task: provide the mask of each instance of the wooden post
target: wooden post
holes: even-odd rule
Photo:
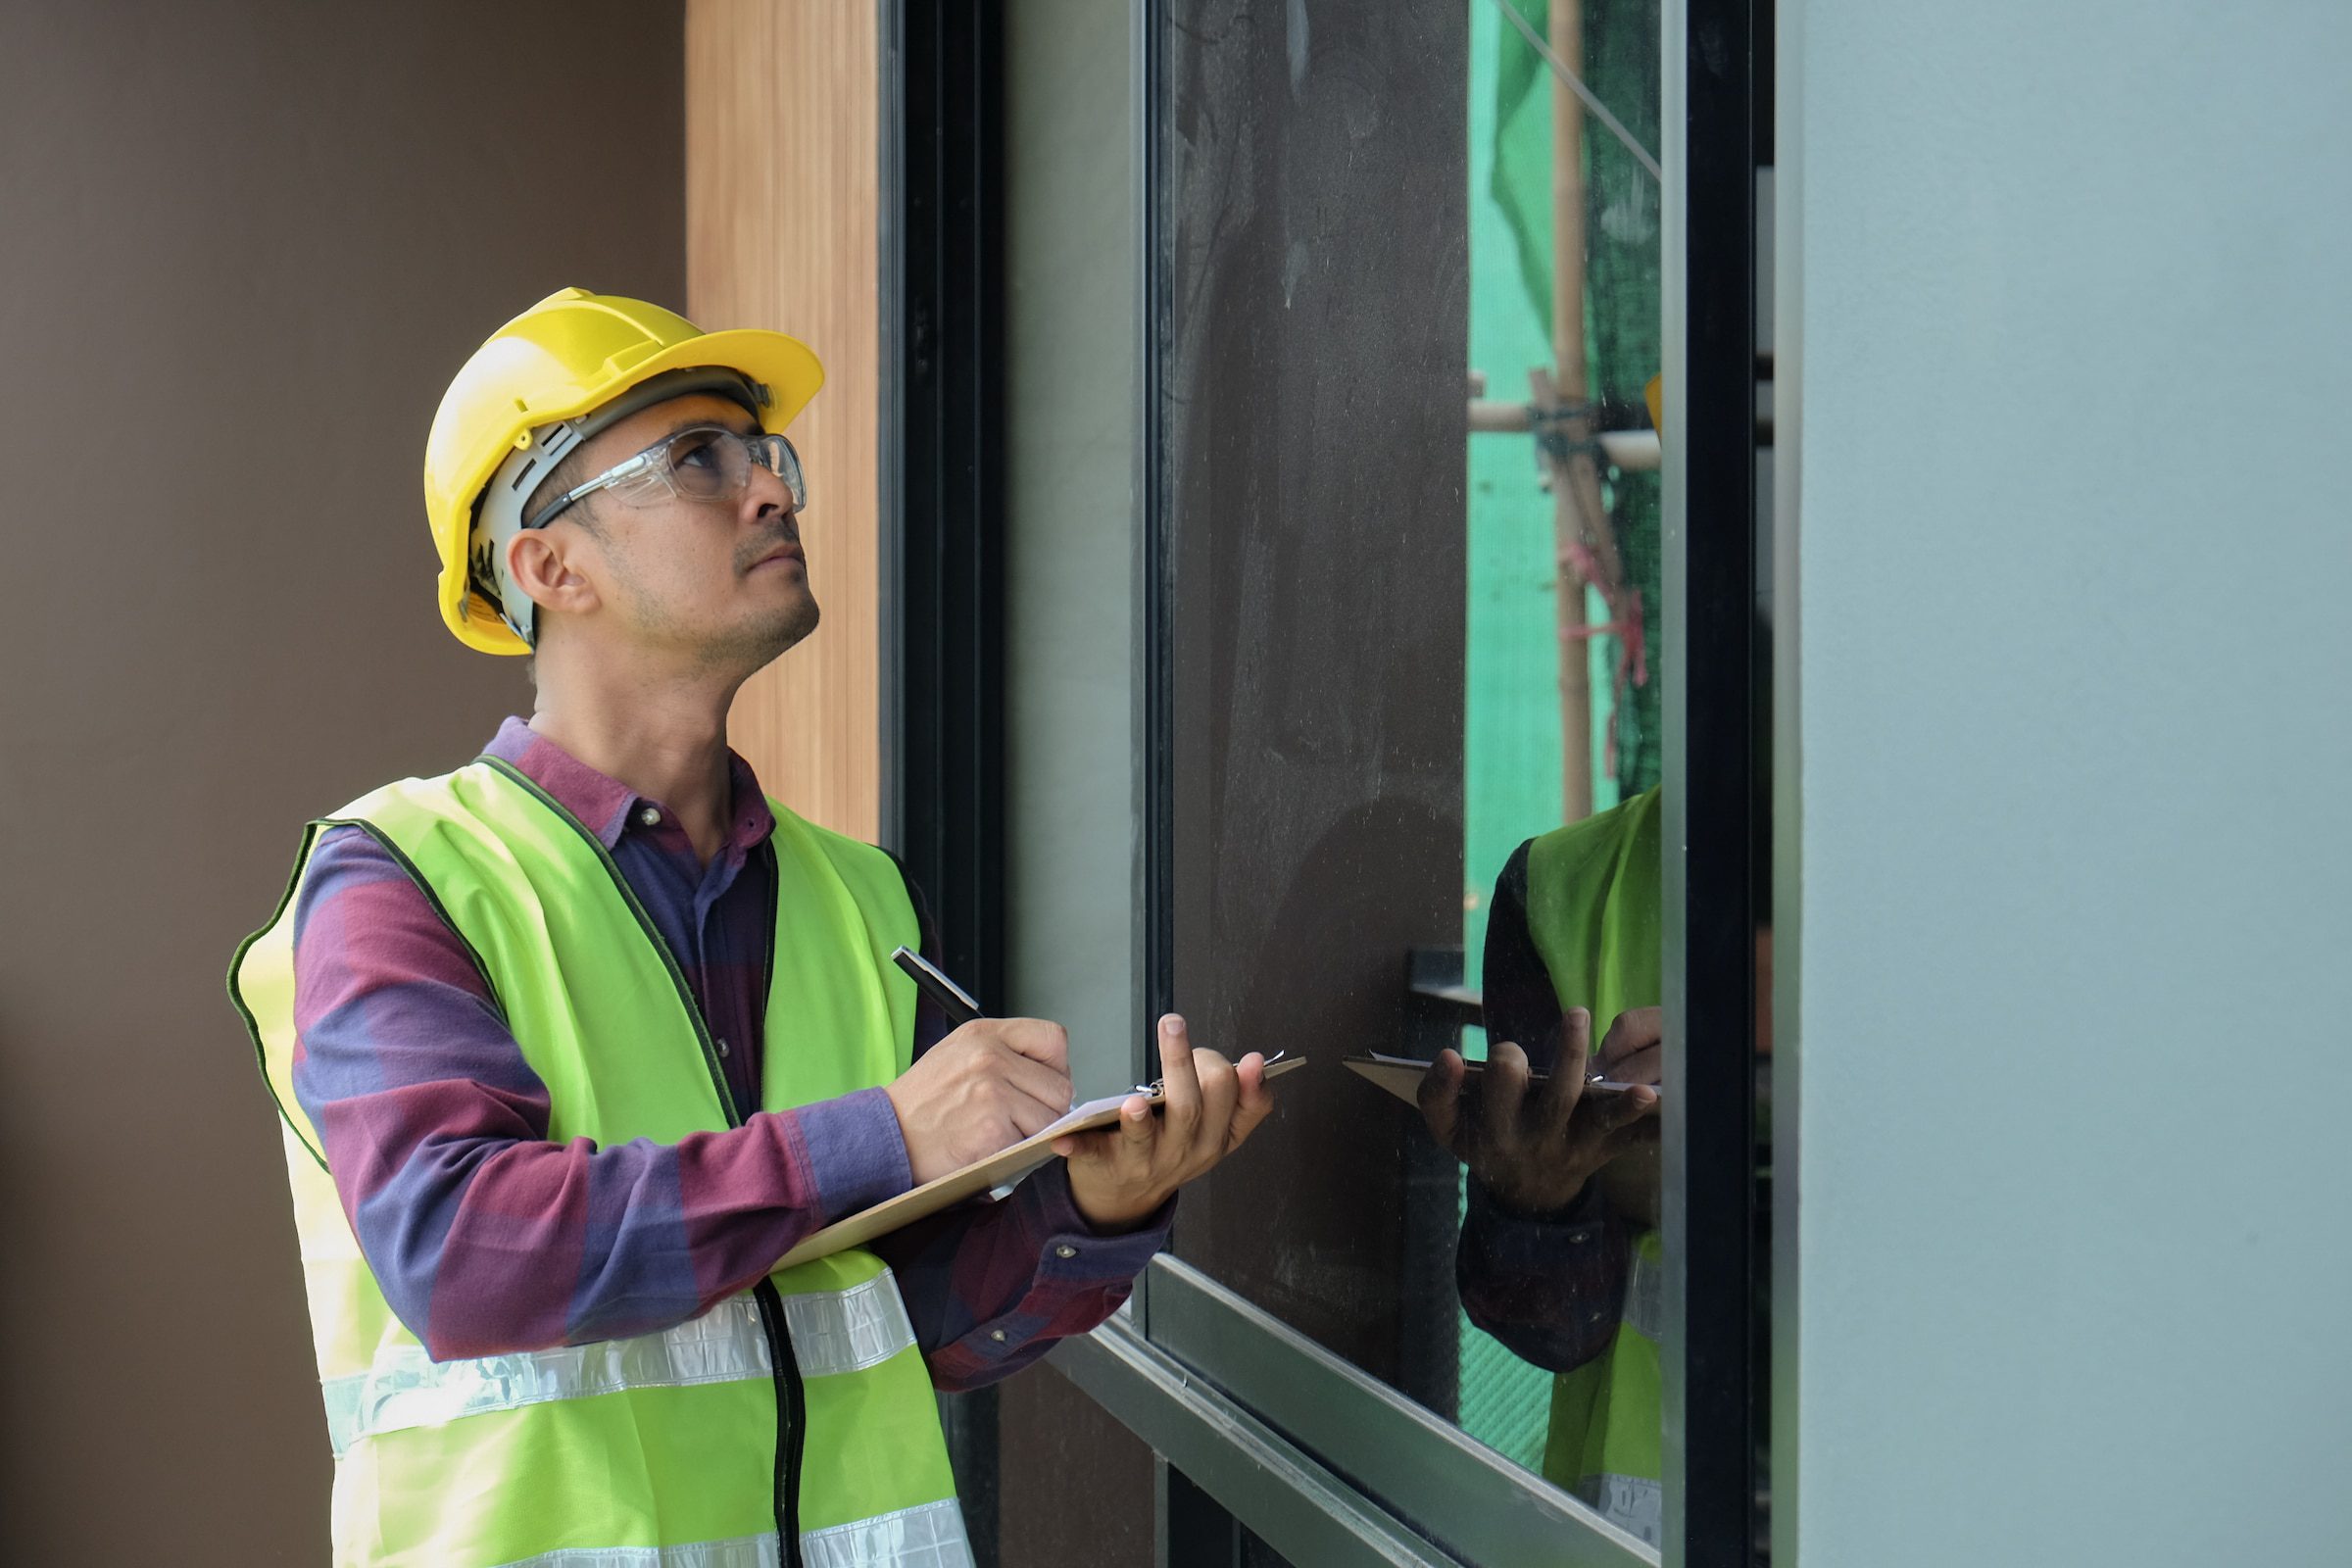
[[[813,495],[806,529],[811,581],[824,614],[818,631],[742,688],[730,716],[730,738],[768,791],[813,821],[870,843],[880,832],[880,597],[878,545],[880,38],[877,8],[829,0],[689,0],[685,13],[687,314],[708,329],[755,325],[805,338],[826,364],[827,385],[790,431],[808,466]]]

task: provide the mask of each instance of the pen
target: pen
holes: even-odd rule
[[[903,945],[893,952],[892,959],[914,983],[920,992],[946,1014],[953,1028],[985,1016],[978,1002],[919,954]]]
[[[892,955],[892,961],[912,980],[923,995],[944,1011],[953,1026],[959,1026],[986,1015],[977,1001],[919,954],[902,945]],[[1163,1090],[1160,1082],[1135,1085],[1132,1093],[1156,1096]],[[1278,1052],[1263,1060],[1267,1068],[1285,1059],[1288,1052]]]

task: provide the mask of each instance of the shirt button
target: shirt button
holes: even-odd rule
[[[722,1038],[714,1039],[715,1052],[722,1057],[730,1055],[730,1048],[727,1041]]]
[[[1054,1250],[1056,1256],[1063,1259],[1074,1258],[1077,1254],[1077,1249],[1073,1246],[1066,1244],[1056,1245]]]
[[[639,811],[639,820],[642,825],[650,828],[659,825],[662,820],[662,812],[656,808],[648,805]]]
[[[1006,1341],[1006,1333],[1003,1328],[992,1331],[990,1337],[994,1342],[1003,1343]]]

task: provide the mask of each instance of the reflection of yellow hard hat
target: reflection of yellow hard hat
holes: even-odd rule
[[[495,474],[515,489],[517,507],[581,438],[586,416],[664,372],[713,368],[740,373],[729,393],[753,405],[764,430],[782,431],[823,383],[822,366],[807,345],[780,333],[752,329],[707,332],[658,305],[573,288],[553,294],[499,329],[464,366],[443,398],[428,434],[424,470],[425,499],[440,565],[439,600],[443,619],[462,642],[488,653],[527,654],[530,645],[474,585],[475,528],[481,497]],[[675,395],[694,388],[693,377],[679,377]]]
[[[1663,385],[1662,374],[1649,379],[1645,386],[1644,397],[1654,430],[1662,436],[1663,428],[1662,404]]]

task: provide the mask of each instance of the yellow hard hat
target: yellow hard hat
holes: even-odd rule
[[[499,329],[470,357],[448,389],[431,423],[424,465],[425,503],[440,563],[439,599],[443,620],[463,643],[488,653],[530,653],[531,607],[523,602],[511,613],[483,590],[498,565],[483,520],[484,495],[495,476],[506,513],[516,512],[556,464],[596,430],[653,402],[707,389],[742,401],[768,432],[783,430],[823,384],[822,365],[806,345],[784,334],[751,328],[706,333],[678,315],[643,301],[569,288],[551,295]]]

